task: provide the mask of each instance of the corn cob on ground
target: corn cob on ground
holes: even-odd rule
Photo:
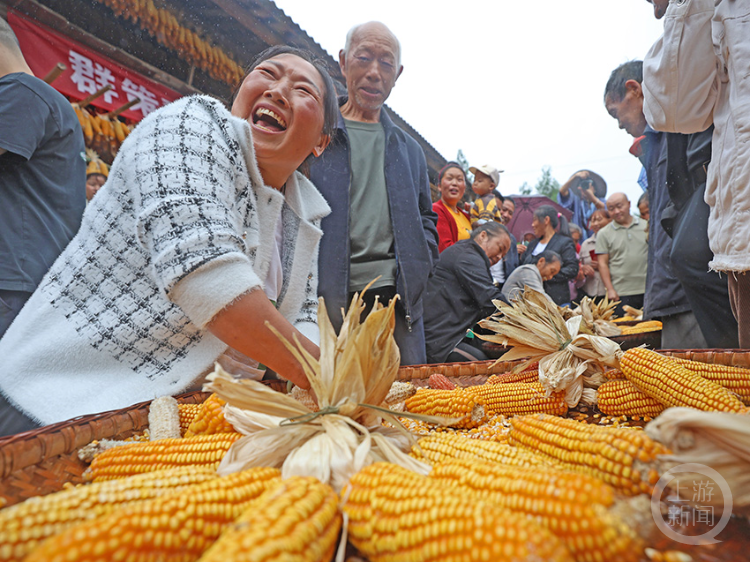
[[[658,455],[668,453],[668,449],[651,439],[641,431],[632,429],[621,429],[597,426],[549,415],[531,415],[513,418],[511,422],[510,443],[528,449],[557,461],[563,468],[597,477],[625,495],[650,494],[659,477],[653,463]]]
[[[457,422],[451,425],[454,427],[463,428],[473,428],[481,424],[486,418],[486,410],[483,400],[465,389],[445,390],[419,389],[416,394],[405,401],[405,406],[409,412],[428,415],[456,418],[462,418]]]
[[[597,390],[597,404],[600,411],[609,415],[624,416],[648,416],[655,417],[666,408],[662,403],[639,390],[634,384],[627,380],[614,379],[602,384]]]
[[[750,369],[732,366],[728,366],[717,364],[710,364],[683,359],[672,358],[672,360],[684,368],[700,375],[700,376],[725,388],[736,394],[745,405],[750,405]]]
[[[233,427],[224,417],[224,407],[226,403],[215,394],[212,394],[201,406],[196,416],[185,433],[185,437],[190,437],[198,435],[208,435],[220,433],[236,432]]]
[[[614,490],[599,479],[590,476],[543,467],[523,468],[469,459],[459,459],[436,464],[428,477],[443,487],[455,487],[464,493],[468,491],[473,497],[526,516],[548,529],[564,543],[577,562],[636,562],[644,547],[635,533],[606,509],[614,503]]]
[[[557,560],[573,560],[557,537],[530,519],[482,501],[466,501],[465,493],[450,491],[421,476],[395,465],[384,463],[377,463],[367,467],[352,477],[349,484],[342,492],[343,508],[349,519],[349,539],[371,562],[452,561],[486,561],[535,560],[551,562]]]
[[[331,487],[311,477],[292,477],[269,488],[233,523],[223,533],[213,546],[200,558],[200,562],[269,562],[276,561],[315,562],[331,560],[336,546],[342,519],[338,507],[338,497]]]
[[[167,439],[151,442],[138,443],[114,448],[103,452],[95,457],[85,475],[91,481],[110,480],[147,472],[182,466],[207,467],[215,470],[232,444],[243,435],[236,433],[223,433],[212,435],[203,435],[189,438]]]
[[[551,466],[557,464],[552,460],[524,449],[503,443],[473,439],[462,436],[448,433],[437,433],[418,440],[417,444],[412,449],[411,456],[428,463],[432,464],[454,459],[469,459],[482,460],[516,466],[532,467],[539,466]]]
[[[656,352],[643,348],[632,348],[625,352],[620,360],[621,369],[625,375],[637,388],[666,406],[674,407],[681,406],[707,411],[719,411],[739,413],[746,413],[747,409],[737,397],[728,390],[679,365],[672,360]]]
[[[537,382],[533,383],[510,382],[503,384],[487,384],[468,387],[465,390],[485,403],[490,412],[507,416],[537,413],[547,413],[557,415],[564,415],[568,409],[564,399],[564,392],[555,393],[548,397],[545,396],[545,391],[541,383]]]
[[[46,538],[57,534],[79,523],[107,515],[125,506],[182,491],[197,484],[218,478],[214,470],[198,467],[183,467],[148,473],[117,480],[77,486],[44,496],[35,497],[0,511],[0,561],[20,561]]]
[[[268,468],[254,468],[202,483],[175,494],[127,506],[101,518],[76,525],[44,542],[30,553],[26,560],[30,562],[73,562],[85,560],[89,562],[181,562],[194,561],[217,540],[222,531],[240,515],[270,486],[280,482],[280,470]]]

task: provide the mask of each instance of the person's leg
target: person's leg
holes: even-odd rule
[[[24,291],[18,291],[0,290],[0,339],[7,330],[26,302],[30,297],[32,293]]]
[[[674,235],[670,257],[674,274],[680,282],[709,348],[734,348],[738,347],[737,330],[737,322],[730,307],[727,275],[709,271],[708,263],[713,257],[709,244],[707,231],[710,208],[704,201],[705,186],[696,190],[683,208],[679,212],[674,223]]]
[[[750,349],[750,275],[746,272],[736,273],[730,271],[727,275],[728,279],[729,294],[731,306],[738,324],[738,333],[739,347],[743,349]]]
[[[26,416],[20,411],[13,406],[0,394],[0,437],[11,435],[38,428],[41,425]]]
[[[395,313],[396,319],[394,333],[394,337],[401,353],[401,365],[419,365],[427,363],[423,319],[412,322],[410,331],[406,323],[404,309],[397,304]]]
[[[666,349],[704,349],[707,347],[705,339],[701,331],[695,316],[691,311],[683,313],[661,317],[662,326],[661,343],[661,348]]]

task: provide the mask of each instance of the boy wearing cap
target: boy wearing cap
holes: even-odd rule
[[[86,196],[87,202],[90,202],[106,181],[108,176],[108,166],[93,151],[87,150],[87,158],[88,162],[86,170]]]
[[[471,207],[470,216],[472,227],[476,225],[477,221],[492,221],[496,220],[502,224],[502,219],[500,209],[497,205],[493,191],[499,182],[499,174],[501,171],[488,165],[484,165],[479,167],[470,167],[470,172],[474,174],[474,180],[471,187],[478,197]]]

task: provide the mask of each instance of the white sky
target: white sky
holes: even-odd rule
[[[605,111],[602,94],[611,71],[626,60],[641,59],[661,33],[663,24],[654,19],[652,7],[644,0],[543,0],[511,2],[507,0],[368,0],[275,0],[277,5],[336,59],[350,26],[375,19],[388,25],[401,42],[403,71],[387,103],[447,159],[454,159],[461,148],[471,165],[490,164],[505,170],[499,185],[504,194],[517,193],[524,180],[533,186],[541,175],[541,167],[549,165],[560,184],[582,167],[596,171],[608,182],[608,193],[624,191],[631,200],[633,213],[641,190],[636,181],[642,165],[627,152],[632,140]]]

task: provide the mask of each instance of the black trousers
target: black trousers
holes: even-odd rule
[[[681,283],[699,326],[709,348],[735,348],[739,347],[738,336],[738,326],[730,305],[727,277],[708,270],[708,263],[713,257],[709,244],[707,231],[709,214],[709,206],[704,202],[705,183],[700,188],[696,189],[678,213],[674,223],[674,233],[672,247],[670,256],[674,273]]]
[[[21,412],[14,407],[0,394],[0,437],[23,432],[41,427],[38,423],[27,417]]]
[[[619,296],[619,300],[620,302],[615,309],[615,316],[622,316],[626,314],[623,308],[626,305],[636,309],[643,309],[644,305],[644,294],[636,294],[638,295]]]

